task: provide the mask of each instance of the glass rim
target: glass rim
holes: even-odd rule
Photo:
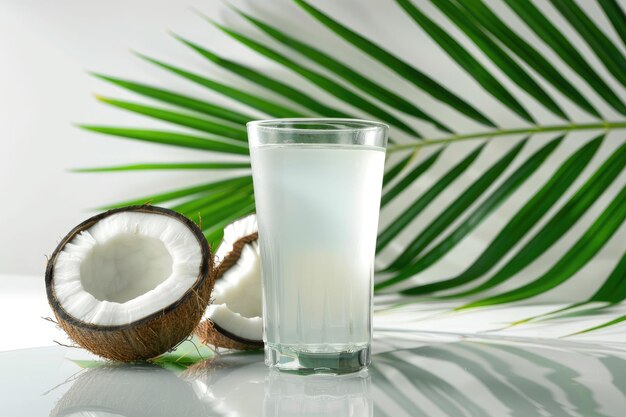
[[[343,118],[279,118],[275,119],[267,119],[250,121],[245,124],[249,130],[250,128],[263,130],[281,132],[300,132],[310,134],[327,134],[331,132],[349,132],[372,131],[384,131],[390,129],[387,124],[380,122],[361,119]],[[337,126],[330,129],[309,128],[305,127],[308,124],[327,124],[331,125],[336,124]],[[297,127],[300,123],[303,127]]]

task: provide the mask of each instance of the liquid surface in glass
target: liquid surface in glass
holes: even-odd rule
[[[263,270],[265,342],[270,346],[291,347],[300,352],[323,353],[354,351],[367,347],[371,341],[371,288],[385,150],[377,147],[325,144],[321,145],[302,144],[272,145],[252,147],[253,172]]]

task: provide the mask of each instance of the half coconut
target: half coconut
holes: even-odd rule
[[[48,262],[45,280],[48,299],[60,326],[75,343],[98,355],[112,360],[129,361],[150,359],[166,352],[188,337],[198,323],[209,302],[214,282],[210,249],[200,228],[187,218],[171,210],[145,205],[112,210],[90,218],[76,227],[61,241]]]
[[[252,214],[236,221],[225,228],[223,240],[215,255],[216,281],[211,303],[206,312],[203,319],[194,332],[203,343],[219,347],[238,349],[257,349],[263,347],[262,298],[260,256],[258,240],[258,229],[256,215]]]

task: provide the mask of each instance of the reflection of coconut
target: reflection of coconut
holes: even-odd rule
[[[147,365],[143,366],[107,366],[88,370],[77,378],[70,389],[60,400],[50,414],[53,417],[72,416],[109,417],[114,416],[137,417],[205,417],[210,415],[207,405],[198,399],[189,383],[179,378],[173,373],[156,366]]]
[[[170,210],[149,206],[134,206],[109,211],[86,220],[71,231],[60,243],[49,260],[46,272],[46,287],[49,302],[60,325],[73,341],[96,354],[110,359],[125,361],[148,359],[162,354],[186,338],[197,324],[209,301],[214,281],[211,272],[211,254],[202,231],[190,220]]]
[[[368,417],[373,416],[373,402],[371,394],[370,377],[359,374],[354,374],[338,376],[320,375],[303,376],[299,375],[284,374],[272,369],[269,374],[266,384],[266,391],[263,417],[318,417],[335,416]]]
[[[198,381],[207,386],[211,385],[215,382],[216,378],[220,378],[226,375],[231,371],[241,367],[257,363],[263,363],[263,357],[262,353],[256,352],[239,352],[231,351],[226,353],[216,355],[191,366],[181,374],[181,377],[189,380]]]
[[[205,314],[205,318],[195,330],[195,334],[205,343],[220,347],[239,349],[256,349],[263,346],[262,337],[263,326],[262,321],[262,313],[260,257],[258,242],[258,229],[255,215],[250,215],[231,224],[225,228],[223,241],[216,253],[216,285],[212,295],[213,299]]]

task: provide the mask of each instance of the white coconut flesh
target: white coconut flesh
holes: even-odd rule
[[[256,341],[261,341],[263,328],[262,319],[262,300],[260,255],[258,242],[254,241],[246,244],[243,248],[238,261],[227,270],[217,280],[212,295],[212,301],[204,317],[211,320],[220,328],[240,338]],[[250,215],[225,227],[223,240],[216,253],[216,260],[217,268],[233,249],[233,245],[242,238],[258,232],[257,224],[255,215]]]
[[[198,272],[203,261],[201,248],[196,237],[187,225],[172,217],[153,213],[133,212],[119,212],[104,218],[89,228],[76,235],[57,256],[54,266],[54,292],[61,307],[69,314],[85,323],[103,326],[125,325],[139,320],[165,308],[180,299],[194,284],[198,278]]]

